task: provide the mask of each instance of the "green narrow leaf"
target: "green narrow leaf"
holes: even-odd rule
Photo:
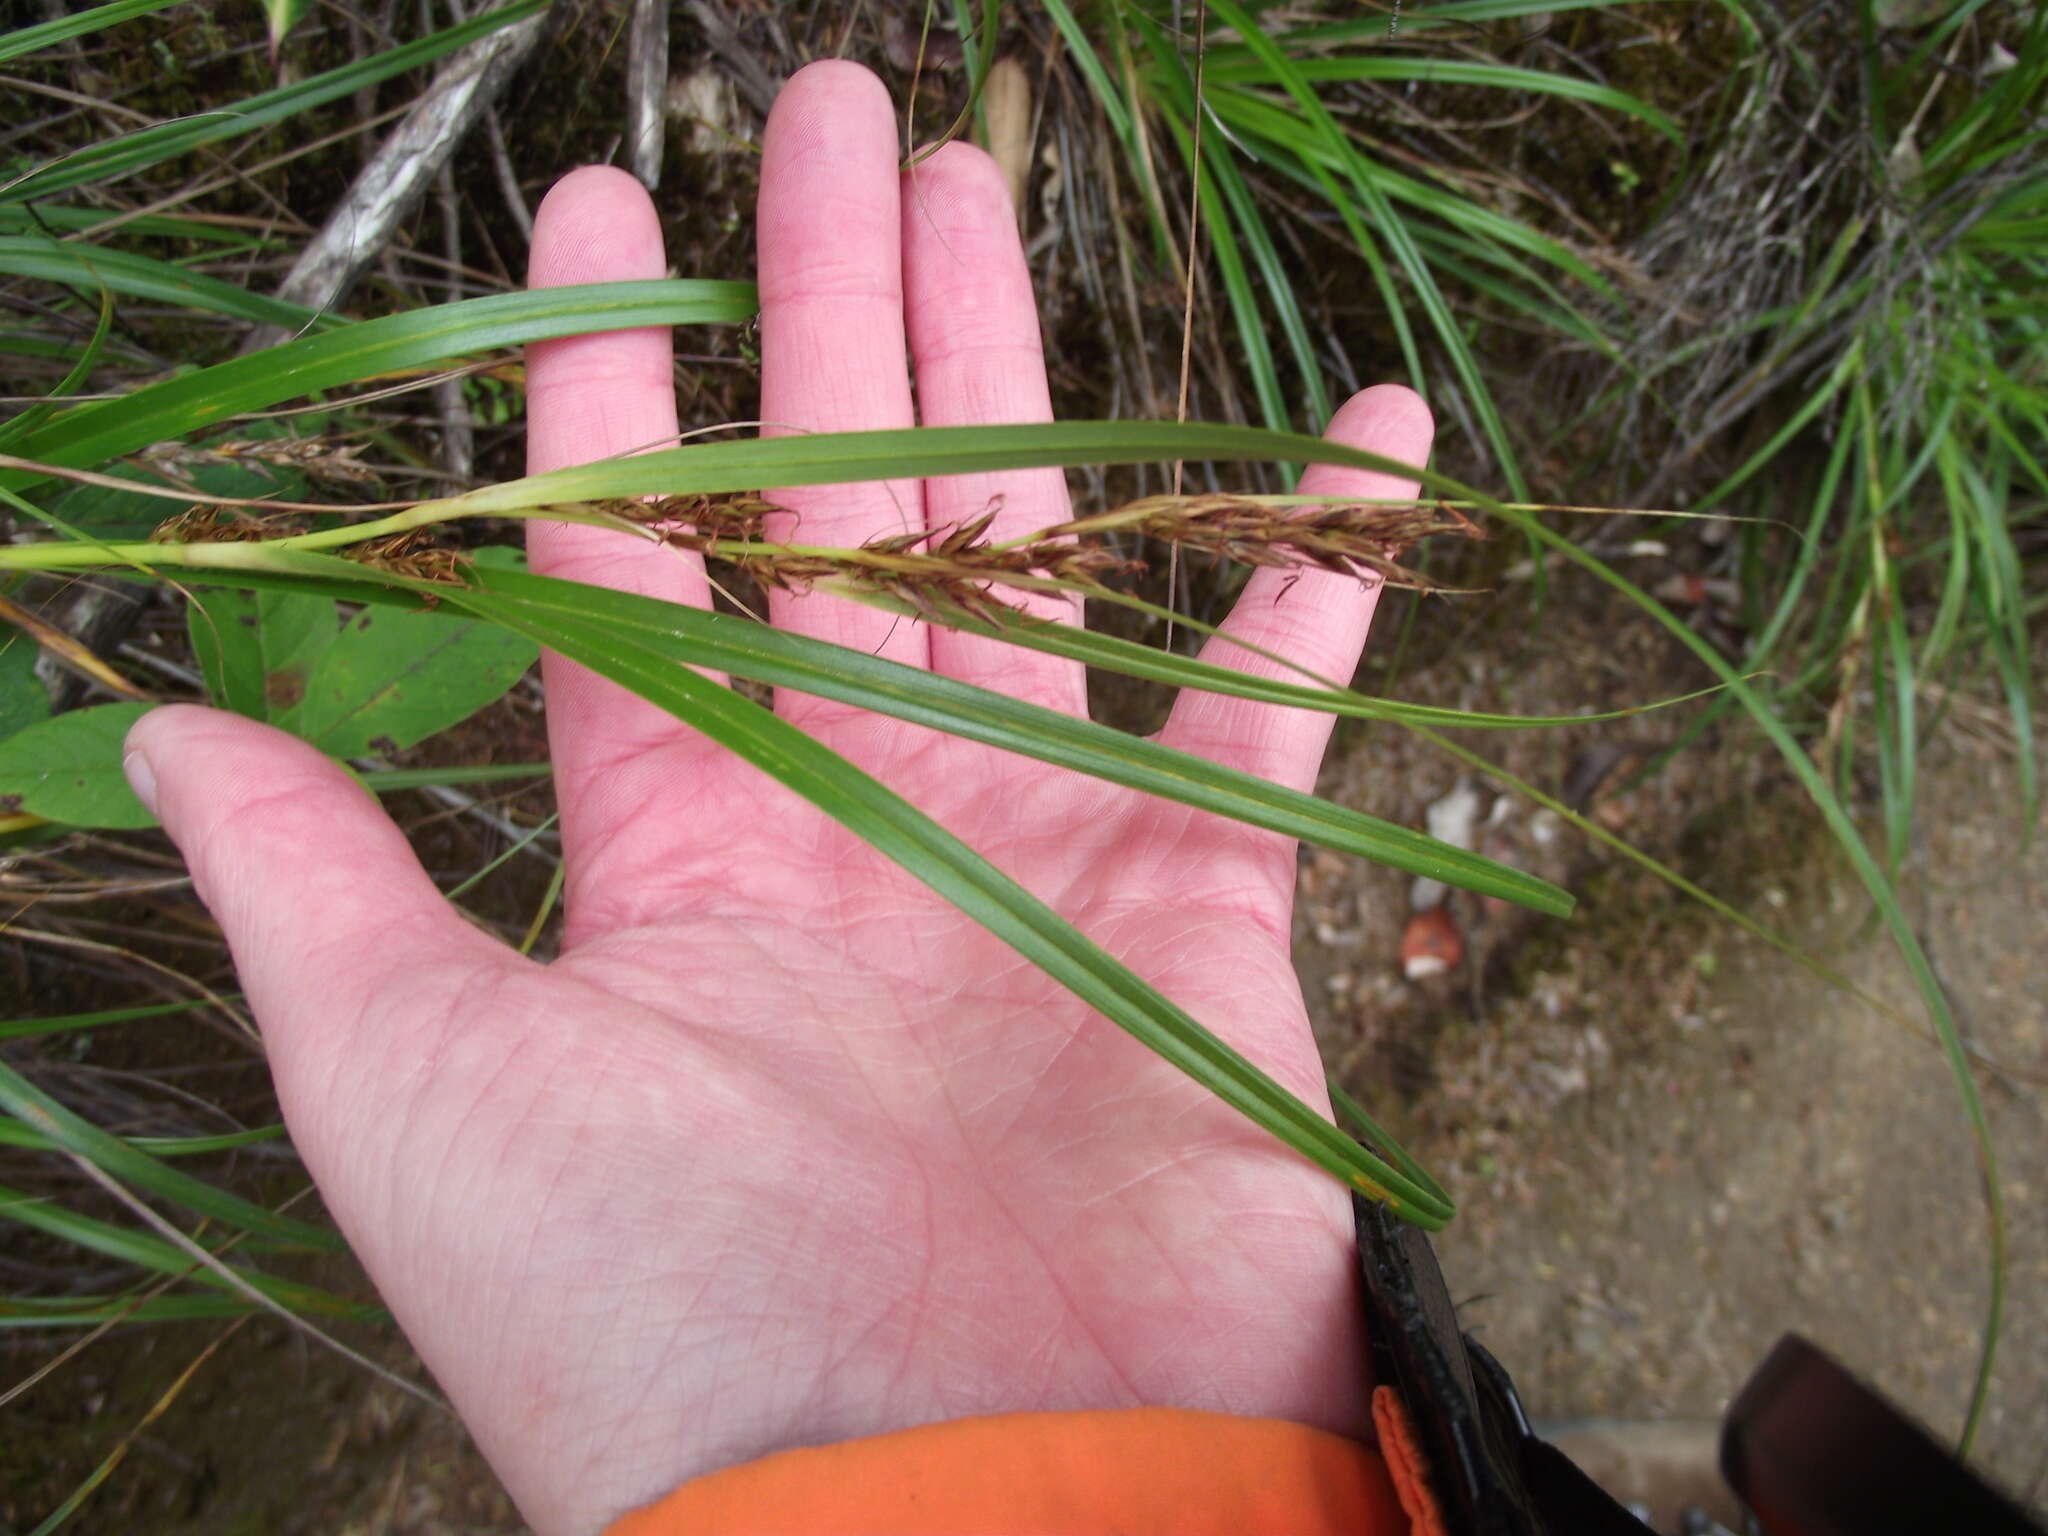
[[[1107,727],[924,671],[805,637],[658,600],[517,572],[486,570],[477,574],[491,602],[463,593],[449,599],[499,622],[513,622],[512,603],[534,624],[575,623],[590,634],[609,633],[675,661],[720,670],[869,709],[1296,837],[1564,916],[1571,912],[1572,898],[1554,886],[1413,831]]]
[[[1246,673],[1075,625],[1051,624],[1001,613],[995,622],[945,605],[921,611],[891,599],[834,588],[850,598],[958,630],[1081,662],[1091,667],[1186,688],[1351,717],[1449,729],[1529,729],[1583,726],[1631,717],[1721,692],[1720,686],[1620,710],[1565,716],[1527,716],[1469,711],[1374,698],[1351,689],[1290,682]],[[1217,630],[1183,615],[1177,620],[1208,634]]]
[[[1437,55],[1378,54],[1287,59],[1289,72],[1305,82],[1322,83],[1366,80],[1489,87],[1514,95],[1548,95],[1585,102],[1638,120],[1672,143],[1683,146],[1684,138],[1676,123],[1666,114],[1630,94],[1590,80],[1487,62],[1450,59]],[[1264,83],[1273,77],[1272,65],[1253,48],[1254,59],[1210,64],[1218,83]]]
[[[194,1261],[185,1251],[152,1233],[86,1217],[55,1202],[0,1185],[0,1220],[11,1220],[127,1264],[234,1295],[229,1283]],[[243,1265],[229,1265],[234,1274],[258,1292],[296,1312],[374,1321],[380,1309],[345,1300],[318,1288],[280,1279]],[[242,1298],[236,1311],[250,1310],[253,1304]]]
[[[0,236],[0,274],[65,284],[95,296],[102,289],[155,303],[290,329],[320,331],[346,324],[346,320],[282,301],[149,257],[105,248],[85,247],[34,236]]]
[[[1485,494],[1439,473],[1325,439],[1249,426],[1153,421],[1090,421],[1019,425],[913,428],[712,442],[557,470],[483,488],[415,509],[420,517],[493,515],[530,508],[645,495],[719,493],[912,476],[927,477],[1039,466],[1075,466],[1169,461],[1326,462],[1416,479],[1439,494],[1489,510],[1495,505]]]
[[[205,1136],[179,1137],[121,1137],[123,1144],[154,1157],[189,1156],[215,1153],[282,1138],[287,1130],[281,1123],[246,1131]],[[28,1150],[48,1151],[62,1150],[62,1143],[14,1117],[0,1115],[0,1144]]]
[[[122,744],[129,726],[152,706],[144,703],[117,703],[74,710],[28,727],[0,745],[0,814],[26,812],[71,825],[108,828],[142,828],[156,825],[155,819],[134,796],[121,772]]]
[[[96,321],[91,335],[72,361],[65,375],[49,392],[49,399],[35,402],[0,425],[0,450],[12,448],[18,441],[24,440],[58,412],[53,401],[67,397],[82,387],[98,363],[112,329],[114,306],[112,292],[101,288],[96,296]]]
[[[540,339],[627,328],[744,321],[756,311],[755,288],[747,282],[665,280],[577,286],[495,295],[342,326],[142,388],[116,400],[88,403],[64,411],[11,448],[18,457],[65,467],[86,467],[217,424],[230,417],[370,377]],[[20,490],[49,478],[35,470],[0,470],[0,489]]]
[[[185,1012],[207,1005],[206,1000],[197,998],[167,1003],[23,1020],[0,1021],[0,1040],[66,1032]],[[221,1001],[238,1001],[240,994],[223,994]]]
[[[875,780],[768,710],[666,658],[568,621],[533,622],[514,612],[504,618],[550,648],[650,700],[784,784],[912,874],[1101,1014],[1313,1163],[1354,1189],[1387,1201],[1398,1215],[1426,1226],[1440,1227],[1450,1215],[1435,1198],[1347,1136],[937,824]]]
[[[1543,526],[1537,519],[1496,503],[1492,510],[1522,526],[1533,538],[1580,566],[1652,618],[1723,681],[1807,793],[1868,894],[1914,982],[1942,1048],[1976,1151],[1988,1229],[1989,1253],[1985,1314],[1975,1377],[1957,1454],[1966,1454],[1986,1407],[2004,1310],[2007,1257],[2006,1221],[1995,1149],[1967,1050],[1947,997],[1892,886],[1843,803],[1775,709],[1711,645],[1652,596],[1586,550]]]
[[[443,56],[502,27],[539,13],[548,0],[516,0],[508,5],[416,41],[394,47],[304,81],[245,99],[229,109],[200,113],[95,142],[0,185],[0,202],[18,202],[49,196],[72,187],[128,174],[211,142],[250,133]]]
[[[261,0],[267,24],[271,58],[274,64],[278,57],[283,40],[304,13],[306,0]]]
[[[138,1301],[132,1296],[83,1296],[58,1298],[0,1297],[0,1330],[55,1329],[84,1329],[108,1322],[140,1323],[240,1316],[253,1310],[252,1304],[236,1295],[215,1293],[167,1296]],[[366,1320],[379,1319],[380,1315],[371,1312]]]
[[[1528,501],[1528,491],[1505,429],[1461,327],[1438,288],[1430,266],[1376,178],[1374,164],[1352,147],[1297,69],[1266,37],[1252,20],[1228,0],[1212,0],[1217,14],[1234,28],[1292,98],[1308,120],[1341,150],[1341,167],[1364,206],[1368,222],[1392,252],[1435,331],[1516,500]]]
[[[313,1251],[338,1252],[345,1246],[333,1231],[277,1214],[166,1165],[131,1144],[89,1123],[7,1066],[0,1064],[0,1105],[32,1130],[133,1188],[276,1243]]]
[[[167,8],[180,0],[112,0],[107,3],[73,15],[59,17],[36,25],[23,27],[0,36],[0,63],[112,26],[129,19]]]
[[[254,238],[244,229],[223,227],[195,219],[164,215],[136,215],[116,213],[108,209],[62,205],[38,200],[32,210],[22,205],[0,203],[0,231],[43,234],[53,231],[73,232],[94,229],[117,219],[120,234],[130,237],[162,237],[217,246],[230,246],[250,250],[275,249],[279,242]]]

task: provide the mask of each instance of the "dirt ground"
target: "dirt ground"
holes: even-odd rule
[[[1931,1045],[1536,812],[1509,803],[1482,833],[1482,848],[1569,884],[1583,904],[1569,924],[1453,903],[1469,953],[1446,979],[1405,982],[1397,960],[1408,882],[1360,860],[1304,852],[1296,955],[1331,1067],[1451,1189],[1461,1212],[1437,1246],[1463,1320],[1511,1369],[1532,1413],[1556,1426],[1620,1419],[1705,1428],[1782,1332],[1803,1331],[1948,1437],[1967,1402],[1985,1296],[1985,1224],[1955,1090]],[[138,1443],[75,1526],[84,1530],[510,1536],[524,1528],[456,1424],[265,1321],[245,1327]],[[2039,937],[2048,929],[2048,837],[2022,850],[2010,760],[1983,714],[1962,703],[1926,763],[1910,910],[1980,1054],[1979,1083],[1998,1143],[2011,1234],[2007,1321],[1979,1456],[2003,1483],[2038,1501],[2048,1467],[2048,1142],[2040,1110],[2048,1079],[2048,1007]],[[1625,778],[1678,724],[1657,714],[1600,726],[1473,738],[1473,744],[1724,895],[1911,1016],[1911,990],[1859,895],[1770,760],[1731,732],[1632,790]],[[1399,697],[1574,713],[1645,701],[1641,679],[1668,674],[1667,643],[1646,628],[1558,617],[1525,652],[1464,648],[1398,679]],[[31,1397],[0,1410],[0,1439],[33,1425],[101,1453],[213,1336],[200,1331],[145,1330],[97,1348]],[[1321,789],[1336,800],[1411,824],[1458,780],[1459,768],[1403,732],[1378,726],[1341,732]],[[35,1489],[0,1487],[0,1526],[36,1518]],[[397,1341],[357,1336],[400,1371],[416,1372]]]
[[[1322,853],[1306,855],[1296,945],[1328,1054],[1347,1081],[1459,1198],[1461,1214],[1436,1244],[1463,1321],[1512,1371],[1532,1413],[1544,1419],[1714,1420],[1781,1333],[1801,1331],[1948,1438],[1962,1424],[1986,1301],[1986,1227],[1971,1145],[1954,1085],[1933,1045],[1643,876],[1545,830],[1548,817],[1508,808],[1485,846],[1566,881],[1584,903],[1572,923],[1471,920],[1477,963],[1428,992],[1400,980],[1392,963],[1406,906],[1401,880]],[[2048,838],[2023,848],[2010,758],[1961,710],[1925,764],[1908,911],[1972,1040],[2005,1188],[2010,1264],[2003,1338],[1977,1455],[2005,1484],[2038,1502],[2048,1465],[2048,1126],[2048,1009],[2040,971],[2048,914]],[[1854,882],[1763,755],[1730,741],[1631,794],[1590,793],[1594,818],[1645,844],[1918,1023],[1913,987]],[[1455,783],[1456,770],[1388,732],[1330,765],[1324,794],[1408,820]],[[1613,701],[1571,682],[1634,661],[1627,637],[1584,632],[1551,649],[1514,687],[1517,708],[1597,708]],[[1551,784],[1595,777],[1603,755],[1559,733],[1508,749],[1528,777]],[[1563,753],[1562,778],[1540,760]]]

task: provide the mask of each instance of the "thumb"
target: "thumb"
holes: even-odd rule
[[[467,924],[434,887],[402,834],[370,796],[332,760],[288,734],[230,713],[193,706],[166,706],[140,717],[125,739],[124,769],[139,798],[156,814],[191,869],[197,891],[223,931],[275,1065],[305,1069],[305,1057],[351,1047],[332,1026],[360,1019],[377,993],[395,977],[422,980],[451,961],[471,969],[505,952]]]

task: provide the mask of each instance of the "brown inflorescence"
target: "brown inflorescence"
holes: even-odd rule
[[[993,544],[986,539],[1001,503],[960,523],[879,536],[845,552],[793,547],[764,539],[767,515],[780,508],[756,495],[694,496],[600,503],[595,509],[658,530],[664,542],[726,562],[771,588],[799,590],[830,577],[895,598],[923,613],[954,606],[986,619],[1014,606],[990,594],[989,583],[1025,586],[1054,583],[1085,590],[1106,591],[1111,580],[1141,575],[1146,568],[1103,542],[1105,531],[1133,533],[1246,565],[1311,568],[1418,589],[1430,589],[1430,581],[1398,564],[1404,547],[1434,532],[1480,537],[1477,527],[1448,507],[1413,504],[1382,506],[1359,503],[1287,505],[1261,499],[1220,495],[1145,498],[1106,513],[1047,529],[1027,541]]]
[[[766,588],[801,591],[828,577],[896,600],[929,617],[950,608],[991,622],[1017,606],[992,594],[991,586],[1108,592],[1112,581],[1140,576],[1146,568],[1107,543],[1107,534],[1137,535],[1247,566],[1318,568],[1365,581],[1432,590],[1429,580],[1397,563],[1403,548],[1435,532],[1480,537],[1477,527],[1444,504],[1294,503],[1230,495],[1157,496],[1046,529],[1027,539],[994,544],[987,538],[1002,504],[998,498],[983,513],[957,523],[878,536],[853,549],[822,549],[766,539],[768,514],[783,510],[756,493],[607,500],[574,507],[647,529],[664,544],[697,552],[749,575]],[[459,581],[463,555],[433,542],[430,528],[422,527],[334,551],[361,564],[433,583]],[[263,539],[283,532],[278,518],[257,518],[226,508],[198,506],[163,523],[151,537],[157,541],[208,542]]]
[[[148,535],[148,543],[207,543],[254,542],[278,538],[304,531],[306,519],[275,514],[259,517],[232,507],[200,504],[164,520]]]
[[[415,529],[361,543],[337,552],[356,563],[420,581],[449,584],[459,582],[466,557],[461,551],[436,544],[427,529]]]

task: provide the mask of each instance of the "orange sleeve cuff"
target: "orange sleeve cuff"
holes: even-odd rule
[[[1378,1452],[1346,1437],[1284,1421],[1149,1407],[1072,1413],[1022,1413],[948,1421],[838,1444],[785,1451],[697,1478],[610,1526],[606,1536],[843,1536],[884,1532],[900,1536],[1248,1536],[1421,1536],[1430,1524],[1413,1522]]]

